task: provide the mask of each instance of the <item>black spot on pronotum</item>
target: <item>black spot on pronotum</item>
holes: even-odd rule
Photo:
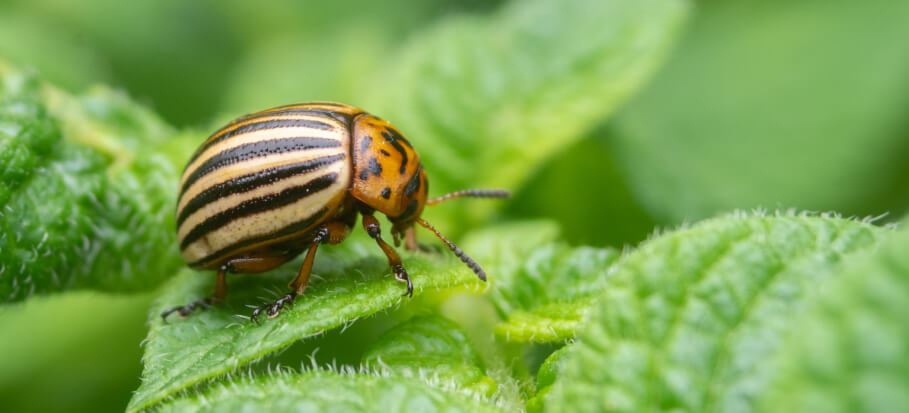
[[[368,172],[378,177],[381,176],[382,170],[382,166],[375,157],[371,157],[369,161],[368,165],[366,169]]]
[[[383,149],[380,149],[380,153],[384,155],[385,156],[390,156],[390,153]]]
[[[418,202],[416,200],[412,200],[407,206],[404,211],[400,216],[395,218],[395,220],[400,220],[409,218],[415,213],[418,206]]]
[[[381,192],[381,196],[386,200],[390,198],[391,192],[390,188],[389,187],[385,187]]]
[[[361,138],[360,151],[360,153],[363,154],[367,151],[372,143],[372,137],[370,136],[365,136]]]
[[[420,178],[422,166],[420,165],[406,185],[404,189],[406,195],[411,196],[417,192],[420,188],[421,179]]]
[[[390,144],[401,154],[402,160],[399,170],[402,175],[405,172],[408,159],[406,151],[400,142],[404,142],[408,147],[412,147],[407,140],[395,130],[387,127],[386,130],[381,133],[384,139]]]

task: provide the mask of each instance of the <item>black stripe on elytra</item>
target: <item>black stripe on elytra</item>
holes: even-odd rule
[[[291,114],[296,114],[318,116],[332,119],[337,121],[349,128],[350,123],[354,117],[363,112],[355,112],[350,114],[328,109],[308,108],[298,108],[290,108],[264,113],[263,116],[269,116]]]
[[[289,152],[320,148],[341,147],[341,142],[330,138],[297,137],[258,141],[242,145],[222,151],[207,159],[189,175],[181,189],[182,193],[200,178],[218,169],[244,160]]]
[[[250,191],[262,186],[274,183],[296,175],[308,173],[322,168],[345,158],[344,153],[330,156],[325,156],[301,162],[264,169],[256,172],[234,178],[225,182],[209,187],[188,201],[178,216],[176,222],[178,228],[191,215],[204,206],[219,199],[235,194]]]
[[[405,195],[409,197],[419,191],[421,184],[421,175],[422,165],[420,164],[415,172],[404,188]]]
[[[302,185],[289,188],[277,193],[245,201],[235,207],[209,217],[191,229],[180,243],[181,250],[185,248],[205,235],[237,219],[285,206],[305,198],[322,190],[332,185],[338,178],[338,173],[330,173],[314,179]]]
[[[206,266],[214,260],[230,256],[232,252],[248,246],[302,231],[321,221],[325,216],[328,211],[327,208],[323,208],[311,216],[282,228],[275,232],[268,234],[244,240],[238,242],[228,246],[209,255],[204,258],[189,264],[190,267],[197,268]]]
[[[297,127],[310,128],[322,130],[331,130],[334,128],[331,124],[311,119],[272,119],[247,124],[240,126],[235,129],[222,133],[220,132],[232,125],[229,125],[212,135],[214,138],[204,144],[194,153],[189,162],[190,163],[197,159],[205,151],[218,143],[236,136],[265,129]],[[284,111],[269,113],[241,120],[245,121],[255,118],[284,114]]]
[[[390,128],[386,128],[386,130],[381,133],[385,140],[389,142],[401,155],[402,159],[399,170],[402,175],[405,172],[408,159],[406,152],[399,142],[402,141],[410,148],[410,145],[405,138],[396,131]]]
[[[368,136],[363,136],[360,141],[360,154],[365,154],[369,148],[372,143],[372,137],[367,135]]]

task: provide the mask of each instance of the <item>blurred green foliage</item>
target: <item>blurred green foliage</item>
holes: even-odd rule
[[[909,61],[909,1],[707,1],[659,0],[298,2],[53,0],[1,0],[0,5],[0,63],[0,108],[0,301],[0,344],[0,408],[5,411],[121,411],[141,385],[134,407],[154,388],[156,397],[189,392],[168,406],[174,410],[293,406],[390,407],[385,391],[423,407],[494,408],[469,398],[478,395],[499,409],[551,410],[594,399],[585,390],[608,386],[610,406],[750,411],[758,400],[761,408],[883,410],[906,401],[895,391],[908,376],[905,333],[897,321],[905,317],[905,234],[886,241],[890,231],[836,218],[725,218],[663,236],[659,230],[737,209],[807,209],[897,220],[909,211]],[[329,99],[359,105],[396,124],[416,146],[430,175],[432,195],[464,187],[507,186],[516,196],[503,204],[462,201],[427,210],[427,218],[486,266],[491,278],[484,293],[429,289],[403,306],[376,250],[360,237],[339,248],[319,250],[318,270],[339,276],[314,283],[318,309],[346,303],[360,309],[328,320],[310,320],[305,305],[256,330],[229,320],[265,288],[279,288],[294,269],[290,265],[263,277],[238,279],[230,307],[167,326],[147,319],[162,307],[206,293],[212,280],[185,270],[169,284],[182,265],[176,252],[172,216],[177,174],[191,151],[213,129],[241,114],[281,103]],[[710,330],[676,294],[689,288],[719,302],[714,311],[739,308],[724,299],[724,281],[768,302]],[[423,285],[444,286],[472,281],[450,256],[407,256]],[[273,363],[316,369],[372,366],[382,354],[390,358],[384,371],[268,375]],[[726,353],[710,374],[737,378],[724,388],[702,386],[700,359]],[[772,377],[764,370],[742,373],[732,367],[770,355],[786,372]],[[791,288],[777,295],[759,294],[760,282],[779,268],[787,268],[782,277]],[[679,335],[654,345],[667,317],[682,320]],[[259,378],[228,377],[211,386],[203,379],[244,366]],[[580,330],[580,342],[547,355]],[[402,355],[407,348],[423,349],[410,366]],[[336,388],[316,395],[301,390],[310,385]],[[804,306],[809,309],[799,318],[778,315]],[[862,385],[843,391],[849,378],[863,378]],[[168,371],[173,359],[185,362],[184,371]],[[879,348],[880,359],[852,349]],[[245,365],[251,358],[271,353],[260,365]],[[780,388],[806,389],[796,398]],[[628,255],[619,252],[653,237]],[[831,233],[872,236],[823,238]],[[143,350],[146,381],[139,382]],[[179,374],[182,382],[155,379]],[[816,353],[815,341],[832,343]],[[882,251],[855,251],[874,244]],[[139,347],[150,326],[149,343]]]

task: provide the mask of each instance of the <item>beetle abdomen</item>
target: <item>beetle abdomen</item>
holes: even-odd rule
[[[234,121],[211,136],[195,153],[183,173],[177,211],[177,232],[183,259],[192,267],[211,268],[245,252],[303,236],[335,213],[344,197],[350,182],[351,168],[349,157],[349,121],[357,112],[355,108],[326,103],[283,106],[245,116]]]

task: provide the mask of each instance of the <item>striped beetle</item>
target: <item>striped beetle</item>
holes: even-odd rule
[[[349,105],[329,102],[314,102],[275,107],[238,118],[211,135],[192,155],[181,177],[176,215],[177,233],[182,257],[192,269],[217,270],[214,296],[163,311],[162,319],[175,311],[181,316],[223,301],[227,294],[226,273],[260,273],[274,268],[307,251],[298,275],[289,285],[291,291],[273,303],[255,308],[250,319],[257,322],[263,310],[270,319],[303,292],[308,282],[317,248],[321,243],[338,244],[347,237],[358,215],[362,215],[362,226],[383,251],[397,280],[406,283],[406,295],[412,295],[413,285],[396,251],[381,238],[379,222],[373,214],[377,211],[388,216],[395,245],[399,246],[403,236],[407,250],[417,250],[414,223],[430,230],[484,282],[487,276],[479,265],[420,217],[425,206],[460,197],[505,198],[510,194],[504,190],[464,190],[427,200],[428,181],[417,153],[399,131],[388,122]]]

